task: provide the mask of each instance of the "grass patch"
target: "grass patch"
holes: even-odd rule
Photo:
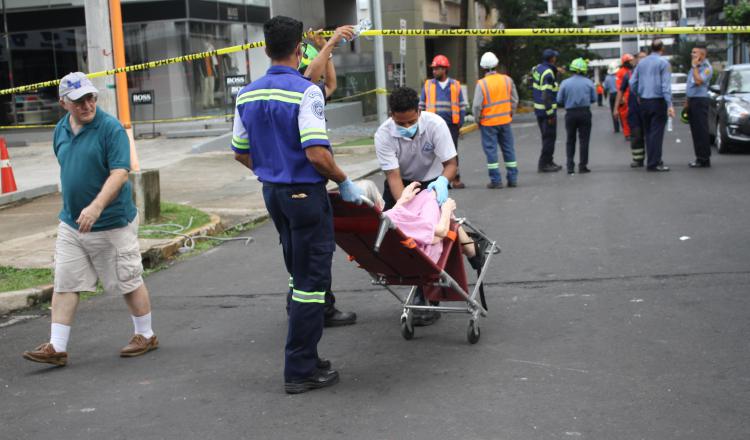
[[[365,137],[363,138],[357,139],[344,142],[340,144],[334,145],[334,149],[338,147],[347,147],[366,146],[370,146],[374,145],[374,141],[373,137]]]
[[[53,280],[53,273],[52,269],[20,269],[4,266],[0,266],[0,292],[14,291],[33,287],[37,287],[41,285],[52,284]]]
[[[151,224],[144,224],[139,227],[139,238],[172,238],[177,237],[172,234],[154,231],[154,230],[179,231],[179,227],[172,225],[179,225],[184,228],[181,232],[186,232],[187,230],[206,225],[210,222],[210,215],[202,211],[192,207],[175,203],[163,202],[161,205],[161,214],[158,220]],[[159,226],[157,225],[174,224],[169,226]],[[192,216],[192,223],[189,222]],[[191,227],[187,228],[188,224]]]

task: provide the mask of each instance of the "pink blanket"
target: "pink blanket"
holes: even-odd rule
[[[418,247],[436,263],[440,257],[443,249],[442,239],[435,244],[432,244],[435,232],[435,228],[440,219],[441,211],[436,199],[436,195],[434,191],[423,190],[419,193],[410,201],[400,206],[395,207],[384,212],[405,235],[414,239]]]

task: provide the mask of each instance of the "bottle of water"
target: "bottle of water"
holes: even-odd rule
[[[668,116],[667,129],[668,132],[672,132],[673,130],[673,118]]]
[[[354,27],[354,33],[353,37],[351,41],[357,39],[361,32],[371,29],[372,25],[370,19],[365,18],[360,20],[357,26]],[[350,42],[346,38],[342,38],[340,45],[344,45]]]

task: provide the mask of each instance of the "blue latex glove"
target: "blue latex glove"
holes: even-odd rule
[[[362,203],[360,196],[364,195],[363,191],[352,181],[348,177],[345,181],[339,184],[339,188],[340,194],[343,200],[347,202],[353,203],[358,205]]]
[[[435,190],[437,198],[437,202],[441,205],[447,200],[448,196],[448,188],[449,180],[444,176],[440,176],[433,182],[428,185],[427,190]]]

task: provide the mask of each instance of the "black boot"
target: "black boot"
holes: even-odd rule
[[[351,325],[356,324],[356,313],[350,312],[342,312],[335,307],[335,297],[331,290],[327,290],[325,296],[324,327],[333,327]]]

